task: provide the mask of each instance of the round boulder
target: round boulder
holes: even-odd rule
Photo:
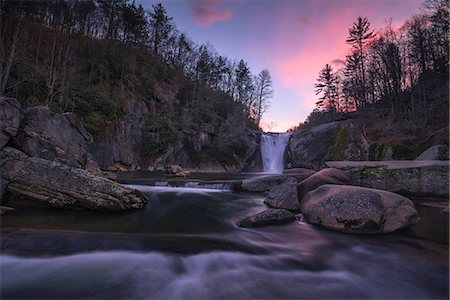
[[[400,195],[390,192],[362,187],[341,185],[330,185],[326,184],[306,194],[300,204],[301,209],[307,222],[343,232],[354,233],[387,233],[412,226],[417,224],[419,217],[412,201]]]
[[[351,183],[351,177],[344,171],[332,168],[326,168],[315,173],[299,183],[297,186],[298,196],[300,200],[309,192],[317,188],[322,185],[327,184],[332,184],[345,185]]]
[[[294,211],[298,211],[300,208],[297,195],[297,181],[294,177],[289,177],[282,183],[272,188],[264,201],[264,203],[270,207],[275,208],[281,208],[290,210]]]
[[[276,225],[289,223],[295,220],[295,215],[287,210],[283,209],[268,209],[261,212],[251,215],[240,220],[237,224],[240,227],[254,227],[268,225]]]

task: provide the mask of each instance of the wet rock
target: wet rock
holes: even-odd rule
[[[237,224],[240,227],[253,227],[269,225],[276,225],[289,223],[295,220],[295,216],[287,210],[283,209],[268,209],[263,211],[247,217],[239,221]]]
[[[15,211],[15,209],[11,207],[5,206],[0,206],[0,215],[2,215]]]
[[[264,201],[264,203],[270,207],[275,208],[280,208],[294,211],[298,211],[300,208],[297,195],[297,181],[294,177],[290,177],[280,184],[270,189],[269,193]]]
[[[87,209],[105,211],[120,211],[141,208],[148,202],[147,198],[141,193],[133,189],[127,188],[105,178],[97,176],[85,170],[68,166],[55,161],[51,161],[36,157],[30,157],[17,149],[6,147],[0,150],[0,166],[2,170],[2,178],[8,181],[6,188],[8,195],[7,201],[25,200],[52,207],[67,209]]]
[[[166,168],[166,174],[173,176],[180,177],[188,177],[190,174],[190,172],[186,170],[184,170],[181,166],[177,165],[171,165]]]
[[[316,173],[304,180],[300,182],[297,186],[298,196],[300,201],[304,195],[322,185],[327,184],[335,184],[342,185],[351,183],[351,177],[344,171],[336,169],[330,168],[326,168]]]
[[[416,160],[449,160],[449,147],[445,145],[434,145],[425,151],[416,158]]]
[[[359,162],[353,161],[338,161],[326,162],[326,165],[346,171],[352,178],[353,185],[356,185],[390,191],[404,195],[444,197],[448,197],[449,193],[449,161],[428,161],[416,160],[414,161],[363,161]]]
[[[268,191],[272,188],[282,183],[288,178],[294,178],[299,182],[305,179],[314,174],[314,171],[306,169],[302,169],[304,170],[296,173],[291,173],[276,175],[266,175],[247,179],[243,180],[242,185],[242,190],[254,192],[263,192]]]
[[[18,101],[12,98],[0,97],[0,148],[2,148],[8,143],[11,138],[16,136],[19,126],[23,117],[21,111],[21,107]]]
[[[400,195],[385,191],[361,187],[340,185],[330,185],[326,184],[306,194],[300,204],[302,211],[307,222],[343,232],[354,233],[388,233],[415,225],[418,221],[418,215],[416,210],[412,201]]]

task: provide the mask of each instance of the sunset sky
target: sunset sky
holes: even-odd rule
[[[263,129],[267,129],[266,124],[277,122],[272,131],[283,131],[305,120],[306,116],[314,109],[317,97],[314,93],[314,84],[321,69],[329,62],[336,69],[349,51],[351,47],[345,43],[349,28],[358,16],[368,17],[372,29],[379,30],[390,18],[394,26],[400,26],[406,18],[420,11],[423,0],[241,0],[167,0],[163,1],[139,0],[148,10],[154,4],[161,2],[171,17],[173,17],[178,30],[187,33],[195,43],[209,42],[217,51],[231,59],[244,59],[249,65],[252,73],[256,74],[265,68],[269,69],[273,80],[274,94],[269,111],[263,116]]]

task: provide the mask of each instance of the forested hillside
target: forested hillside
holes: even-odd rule
[[[412,16],[401,26],[395,26],[389,23],[381,29],[372,28],[369,20],[365,17],[360,17],[351,24],[346,41],[350,50],[345,61],[337,61],[334,65],[326,64],[319,74],[315,88],[318,97],[317,107],[297,130],[301,130],[327,122],[349,118],[354,119],[353,126],[358,126],[368,144],[386,143],[403,148],[403,153],[395,158],[411,158],[433,144],[448,144],[449,126],[449,4],[447,0],[425,0],[422,11]]]
[[[225,167],[229,166],[242,168],[255,147],[254,132],[259,131],[260,118],[267,108],[272,94],[272,85],[269,71],[263,70],[256,76],[252,74],[246,62],[233,60],[217,53],[210,44],[195,44],[187,35],[177,29],[175,23],[160,3],[147,11],[141,6],[127,0],[13,1],[1,0],[0,5],[0,94],[16,98],[25,107],[37,105],[43,105],[58,113],[72,112],[81,117],[85,126],[94,136],[96,144],[91,150],[106,165],[121,163],[127,167],[136,166],[152,167],[152,163],[177,163],[194,166],[209,160]],[[130,147],[129,152],[134,152],[131,159],[123,159],[124,155],[108,153],[108,148],[118,146]]]

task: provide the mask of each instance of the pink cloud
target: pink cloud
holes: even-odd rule
[[[342,65],[341,61],[345,59],[345,55],[349,53],[350,47],[345,41],[348,35],[348,29],[359,15],[368,17],[372,29],[378,30],[385,25],[388,18],[393,17],[394,28],[398,27],[408,15],[403,14],[405,3],[388,2],[381,0],[372,2],[363,1],[359,2],[332,2],[328,5],[321,5],[320,1],[314,2],[293,3],[284,9],[282,17],[278,17],[278,36],[275,44],[277,45],[274,57],[274,67],[275,75],[283,87],[289,89],[302,96],[300,101],[306,106],[312,106],[318,100],[313,91],[315,82],[320,71],[327,63],[331,63],[335,70]],[[308,11],[308,24],[298,22],[299,18],[304,10]],[[404,0],[418,6],[418,0]],[[297,19],[297,23],[291,21]],[[308,86],[308,89],[301,88]]]
[[[202,27],[207,27],[214,23],[226,21],[232,18],[233,14],[232,11],[222,7],[220,0],[190,0],[189,2],[193,10],[193,17],[195,22]]]

